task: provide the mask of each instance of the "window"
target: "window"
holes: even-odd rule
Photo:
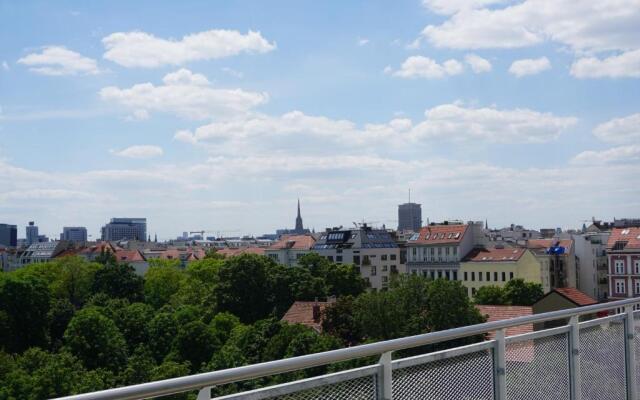
[[[442,278],[442,271],[440,270],[437,271],[437,276],[438,278]]]
[[[464,281],[467,281],[468,280],[468,276],[467,271],[464,271],[464,276],[463,274]]]
[[[333,256],[327,256],[327,260],[331,262],[335,261],[334,260]]]
[[[640,260],[634,260],[634,274],[640,274]]]
[[[514,276],[513,272],[510,272],[509,275],[509,279],[512,280],[513,280]]]
[[[616,260],[614,261],[615,269],[615,273],[618,274],[624,274],[624,260]]]
[[[475,272],[472,271],[471,274],[471,281],[475,281]]]
[[[386,276],[382,276],[382,281],[383,283],[387,283],[388,281],[388,277]]]
[[[435,271],[431,270],[430,273],[430,277],[433,281],[435,278]]]
[[[617,279],[616,281],[615,279],[615,289],[616,293],[623,294],[625,293],[625,281],[621,279]]]
[[[395,261],[397,257],[397,255],[395,254],[391,254],[390,256],[390,260]]]
[[[375,276],[377,273],[377,267],[375,266],[371,266],[370,274],[371,276]]]
[[[437,250],[438,255],[441,255],[442,253],[442,248],[440,247],[438,247]]]
[[[506,281],[506,274],[507,273],[503,272],[502,271],[501,276],[503,282]]]
[[[417,269],[412,269],[411,271],[412,275],[417,275]]]
[[[381,259],[382,261],[386,261],[387,260],[387,256],[388,255],[385,254],[381,255]]]
[[[486,274],[486,281],[489,282],[490,280],[490,272],[487,271]]]
[[[457,255],[457,247],[453,247],[453,255]]]
[[[431,256],[434,256],[435,254],[435,248],[431,247],[433,248],[430,248],[430,252]]]
[[[417,249],[418,248],[414,247],[412,249],[412,255],[415,256],[417,255]]]
[[[360,256],[358,255],[354,255],[353,258],[353,263],[357,265],[360,265]]]
[[[270,258],[274,260],[277,261],[279,260],[278,254],[270,254],[268,255],[269,257]]]
[[[451,248],[447,247],[445,249],[445,254],[448,256],[450,253],[450,249]]]
[[[343,256],[342,255],[338,255],[337,257],[336,255],[336,262],[341,263],[342,263],[343,259]]]
[[[395,265],[391,265],[390,267],[392,275],[394,273],[398,273],[397,266]]]
[[[483,274],[482,272],[478,272],[478,281],[482,281],[483,279]]]
[[[384,272],[388,271],[388,267],[387,265],[383,265],[382,267],[382,271]]]
[[[494,272],[494,281],[497,282],[498,280],[498,272]]]
[[[456,280],[457,282],[458,278],[457,271],[453,271],[453,280]]]
[[[471,291],[472,289],[472,295],[475,295],[476,293],[476,288],[472,288]]]
[[[640,294],[640,280],[634,280],[634,293],[636,294]]]

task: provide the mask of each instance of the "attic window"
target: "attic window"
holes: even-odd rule
[[[453,237],[453,233],[449,233],[447,237],[449,239],[451,239]]]
[[[621,235],[628,235],[630,231],[629,229],[624,229],[623,231],[622,229]]]
[[[419,236],[419,233],[414,233],[409,239],[409,241],[414,241],[418,240]],[[425,239],[428,239],[428,235],[429,237],[428,233],[427,236],[426,235]]]
[[[488,258],[486,257],[482,257],[482,260],[486,260]]]
[[[628,242],[626,241],[616,241],[613,247],[613,250],[623,250],[626,246]]]
[[[518,252],[518,250],[513,250],[513,254],[517,254]]]
[[[428,240],[430,236],[430,234],[426,234],[424,238],[426,240]]]
[[[456,232],[453,238],[456,239],[458,239],[460,236],[460,232]]]
[[[440,233],[440,239],[444,239],[445,235],[445,233]]]

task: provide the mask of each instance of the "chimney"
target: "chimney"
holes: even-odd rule
[[[315,302],[312,308],[313,318],[314,322],[318,323],[319,322],[321,317],[320,306],[318,303],[317,298],[316,298]]]

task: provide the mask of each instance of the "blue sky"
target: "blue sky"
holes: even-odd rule
[[[640,205],[640,81],[640,5],[634,1],[607,0],[599,3],[546,0],[461,0],[319,2],[17,2],[0,0],[0,159],[0,221],[22,225],[33,218],[47,235],[58,235],[63,225],[85,225],[93,235],[112,216],[147,216],[150,230],[164,240],[187,230],[228,230],[257,234],[292,225],[297,197],[301,198],[306,225],[317,229],[364,220],[395,226],[397,203],[405,201],[409,186],[428,219],[488,220],[492,227],[518,223],[535,228],[552,226],[577,227],[586,219],[637,216]]]

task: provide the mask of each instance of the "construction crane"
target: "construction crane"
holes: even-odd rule
[[[210,230],[201,230],[199,231],[189,231],[189,235],[196,233],[203,237],[205,233],[210,233],[215,234],[217,238],[219,238],[223,235],[220,234],[227,233],[234,233],[241,232],[238,230],[220,230],[216,231]]]

